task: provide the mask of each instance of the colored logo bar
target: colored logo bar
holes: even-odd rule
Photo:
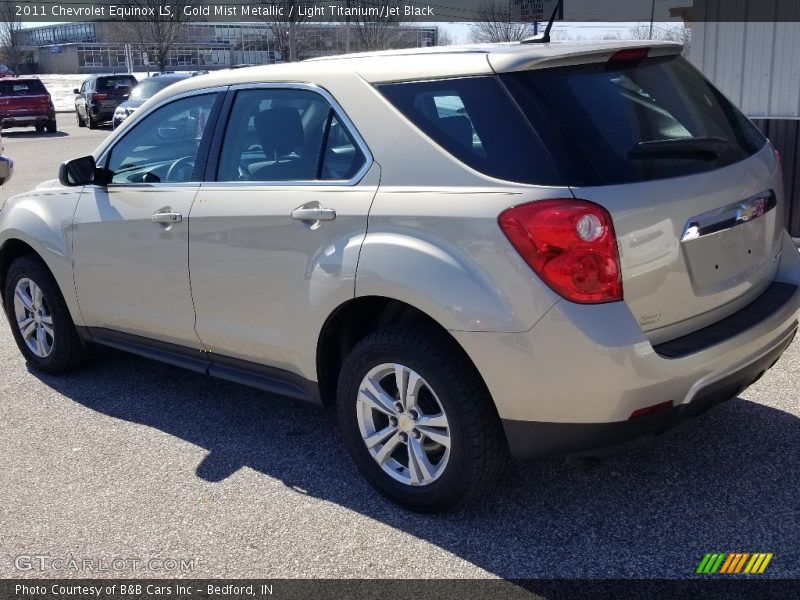
[[[706,553],[696,570],[696,574],[759,574],[763,573],[774,555],[773,553]]]

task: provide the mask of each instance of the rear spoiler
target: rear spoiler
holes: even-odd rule
[[[496,73],[500,73],[586,64],[607,62],[616,54],[622,51],[639,50],[647,50],[647,57],[675,56],[681,53],[683,49],[682,44],[647,41],[635,42],[587,44],[578,46],[574,50],[566,52],[556,43],[534,47],[531,52],[514,52],[492,53],[488,54],[488,60],[492,68]]]

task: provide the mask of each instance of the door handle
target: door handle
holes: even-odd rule
[[[328,221],[336,219],[336,212],[333,208],[315,207],[303,207],[292,210],[291,217],[296,220],[309,221]]]
[[[182,221],[182,214],[178,212],[173,212],[171,208],[167,207],[156,212],[152,215],[152,221],[158,223],[166,224],[170,224],[177,223]]]

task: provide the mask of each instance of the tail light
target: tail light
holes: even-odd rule
[[[783,174],[783,161],[782,156],[779,150],[775,149],[774,150],[774,154],[778,164],[781,174],[782,176]]]
[[[104,93],[95,93],[91,95],[90,100],[91,102],[99,100],[105,100],[108,98],[108,94]]]
[[[499,225],[514,247],[524,260],[545,283],[560,295],[571,301],[584,304],[612,302],[622,300],[622,286],[618,251],[611,217],[603,207],[587,201],[571,199],[552,199],[539,201],[510,208],[499,216]]]

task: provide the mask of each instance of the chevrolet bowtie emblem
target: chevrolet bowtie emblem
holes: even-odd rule
[[[737,207],[736,214],[736,222],[741,223],[749,221],[757,217],[762,216],[765,212],[765,200],[762,198],[757,198],[741,204]]]

